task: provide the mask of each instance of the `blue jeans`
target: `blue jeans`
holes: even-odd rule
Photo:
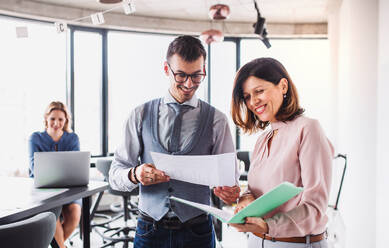
[[[190,227],[186,227],[179,230],[172,230],[166,229],[153,223],[140,218],[139,217],[138,221],[134,243],[134,248],[204,248],[215,248],[214,230],[211,217],[210,215],[207,222],[197,224]]]

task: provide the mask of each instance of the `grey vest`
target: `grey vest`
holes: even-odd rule
[[[156,220],[160,220],[171,208],[180,220],[184,222],[203,213],[203,212],[197,209],[169,199],[169,195],[209,205],[210,201],[210,190],[208,186],[189,183],[171,179],[169,182],[146,186],[140,184],[139,203],[139,209]],[[200,100],[200,112],[195,132],[191,141],[179,151],[170,154],[181,155],[210,155],[213,147],[213,124],[215,108]],[[164,148],[159,139],[158,122],[160,99],[155,99],[146,103],[144,107],[144,111],[142,123],[142,131],[141,135],[143,144],[141,154],[141,163],[153,163],[150,153],[150,151],[168,154],[170,153]]]

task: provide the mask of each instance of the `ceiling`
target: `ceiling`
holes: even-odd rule
[[[198,35],[205,30],[212,29],[221,30],[226,37],[256,37],[253,31],[253,24],[257,19],[257,13],[254,7],[254,0],[132,0],[135,4],[136,12],[125,16],[121,3],[115,4],[103,4],[95,0],[0,0],[0,14],[46,21],[51,22],[63,22],[73,25],[92,27],[96,27],[92,20],[92,16],[99,12],[104,12],[104,23],[97,26],[104,28],[145,32]],[[336,9],[336,5],[343,0],[256,0],[262,16],[266,19],[266,26],[269,37],[327,37],[327,22],[330,11]],[[231,13],[228,19],[224,21],[212,21],[208,15],[209,8],[216,4],[225,4],[230,7]]]
[[[131,15],[142,17],[164,18],[171,19],[209,21],[208,12],[210,6],[219,3],[230,5],[231,13],[227,22],[255,22],[256,18],[256,12],[254,8],[253,0],[201,0],[133,0],[136,7],[136,12]],[[267,22],[276,23],[326,23],[328,14],[329,5],[333,0],[256,0],[262,16],[266,18]],[[111,9],[117,6],[119,7],[111,12],[123,13],[120,4],[102,4],[97,2],[97,0],[29,0],[33,2],[76,8],[95,11],[102,11]]]

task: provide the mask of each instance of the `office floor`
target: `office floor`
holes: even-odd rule
[[[247,238],[245,234],[237,232],[234,228],[230,227],[229,227],[225,224],[223,224],[223,239],[221,242],[217,242],[216,244],[216,248],[230,248],[243,247],[241,248],[247,247]],[[91,237],[91,247],[96,248],[102,246],[103,244],[101,237],[99,236],[97,232],[93,231],[92,230]],[[80,240],[78,235],[76,235],[76,236],[72,238],[73,244],[74,245],[70,245],[68,240],[66,244],[68,248],[82,248],[82,241]],[[123,247],[123,243],[119,243],[114,246],[116,248]],[[120,225],[121,221],[117,221],[113,226]],[[131,248],[132,246],[130,243],[129,247]]]

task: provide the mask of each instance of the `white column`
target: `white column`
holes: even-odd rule
[[[338,150],[348,154],[348,166],[340,208],[345,220],[347,231],[347,248],[357,248],[376,247],[376,208],[377,186],[376,181],[377,167],[377,139],[378,135],[377,128],[377,62],[378,0],[342,0],[339,12],[338,82],[338,105],[339,109],[338,124],[339,129],[338,140]]]
[[[389,0],[379,0],[378,7],[379,7],[378,14],[378,72],[377,95],[377,115],[378,119],[377,124],[377,201],[377,241],[376,248],[385,248],[389,246],[388,224],[389,222],[389,192],[388,194],[389,186],[389,152],[389,81]]]
[[[328,7],[329,14],[328,17],[328,35],[330,55],[330,78],[329,76],[330,81],[329,84],[332,89],[333,96],[331,99],[333,102],[327,106],[332,106],[333,115],[335,118],[335,122],[334,120],[332,126],[335,130],[339,130],[339,124],[336,120],[339,115],[338,98],[338,88],[339,66],[339,60],[338,62],[339,54],[339,20],[340,4],[340,0],[330,0],[331,2]],[[344,151],[338,150],[338,135],[338,131],[334,136],[335,137],[329,137],[335,148],[337,153],[339,152],[344,153]]]

